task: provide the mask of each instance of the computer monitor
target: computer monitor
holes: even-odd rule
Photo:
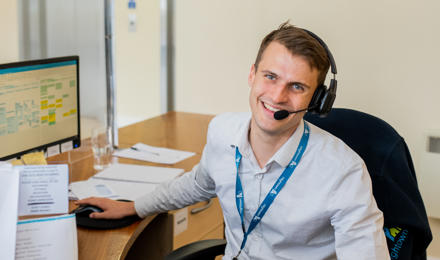
[[[73,149],[80,146],[79,74],[79,56],[64,57],[4,64],[0,65],[0,160],[5,160],[17,157],[29,152],[45,150],[49,147],[65,143],[69,146],[70,141]]]

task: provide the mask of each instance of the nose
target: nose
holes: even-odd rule
[[[278,84],[274,86],[273,87],[271,91],[271,96],[272,102],[280,104],[287,102],[288,97],[287,88],[282,84]]]

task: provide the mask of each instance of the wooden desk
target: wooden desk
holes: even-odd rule
[[[174,237],[172,228],[173,220],[172,214],[161,214],[148,217],[128,227],[112,230],[95,230],[78,228],[79,260],[96,259],[161,259],[164,255],[185,242],[180,238]],[[167,114],[119,129],[119,148],[127,148],[139,142],[152,145],[196,152],[197,155],[171,166],[177,168],[182,168],[188,171],[199,162],[206,140],[207,126],[213,116],[178,112],[169,112]],[[85,140],[79,149],[63,154],[49,158],[49,162],[68,162],[70,169],[69,182],[85,180],[97,173],[93,169],[93,158],[89,141]],[[114,158],[115,162],[159,166],[163,165],[122,158]],[[219,231],[218,223],[214,223],[215,230],[203,236],[209,237],[219,237]],[[215,221],[222,220],[222,216],[217,213]],[[217,201],[216,210],[220,210]],[[71,202],[70,209],[75,208]],[[196,236],[193,240],[199,240]]]

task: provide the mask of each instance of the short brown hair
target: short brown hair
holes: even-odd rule
[[[279,26],[279,28],[268,34],[262,41],[254,64],[256,72],[257,71],[259,63],[266,48],[271,42],[275,41],[281,44],[289,50],[292,55],[299,55],[306,59],[311,68],[315,68],[319,71],[318,82],[318,86],[324,83],[330,65],[329,58],[325,49],[319,42],[305,31],[292,25],[287,21]]]

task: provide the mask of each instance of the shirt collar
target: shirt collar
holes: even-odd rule
[[[278,163],[282,167],[287,167],[291,160],[298,146],[304,130],[304,122],[302,118],[295,132],[291,136],[272,157],[267,163],[266,165],[274,161]],[[230,147],[237,147],[244,158],[249,158],[253,156],[253,152],[249,142],[249,133],[250,127],[251,117],[249,117],[245,124],[242,124],[237,133],[236,138]]]
[[[238,147],[239,150],[243,157],[248,158],[250,157],[253,152],[249,142],[249,132],[250,128],[251,116],[246,120],[246,123],[242,124],[240,128],[239,128],[235,139],[233,144],[230,146]]]
[[[305,121],[301,120],[297,128],[293,134],[291,136],[281,147],[272,157],[268,162],[269,163],[273,161],[277,162],[280,166],[284,167],[284,168],[288,166],[288,165],[292,159],[299,145],[300,141],[301,138],[304,131],[304,122]]]

